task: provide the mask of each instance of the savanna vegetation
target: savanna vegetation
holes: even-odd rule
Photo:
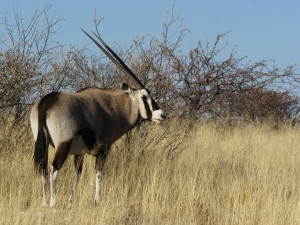
[[[174,121],[168,125],[159,126],[145,125],[142,134],[138,135],[133,131],[133,141],[127,146],[122,139],[114,146],[107,160],[101,185],[101,203],[95,206],[93,202],[94,188],[94,157],[86,156],[83,173],[73,207],[68,209],[68,199],[73,186],[73,159],[69,158],[58,176],[58,203],[55,208],[41,207],[41,178],[34,176],[32,158],[33,142],[25,139],[17,140],[8,140],[1,146],[0,159],[0,210],[1,224],[225,224],[300,224],[300,189],[299,185],[300,173],[300,157],[299,132],[287,125],[283,125],[276,129],[268,124],[257,126],[241,124],[232,127],[203,122],[194,127],[192,134],[186,135],[187,126]],[[25,137],[30,138],[29,130]],[[50,151],[50,159],[54,151]]]
[[[133,41],[129,47],[113,46],[116,51],[149,89],[154,97],[167,114],[168,120],[162,125],[144,124],[138,132],[135,128],[128,137],[124,137],[114,145],[107,160],[101,185],[101,205],[93,205],[94,185],[94,158],[87,155],[73,208],[66,207],[73,184],[73,161],[70,156],[58,176],[58,203],[55,208],[41,207],[41,179],[34,173],[32,157],[34,145],[30,131],[28,117],[31,106],[38,98],[51,91],[75,91],[88,86],[113,87],[126,79],[119,70],[100,53],[94,54],[88,45],[81,49],[73,45],[68,49],[55,39],[62,19],[61,15],[54,13],[48,4],[42,11],[36,11],[28,24],[24,23],[20,15],[14,10],[15,21],[3,20],[6,29],[0,37],[0,208],[0,223],[7,224],[207,224],[300,224],[300,193],[299,186],[300,162],[299,132],[296,127],[299,114],[299,74],[295,73],[295,64],[284,68],[278,68],[274,60],[264,60],[252,62],[245,57],[235,58],[235,48],[225,60],[218,56],[228,45],[222,41],[227,33],[218,34],[213,44],[200,42],[186,54],[180,48],[180,44],[190,31],[184,27],[180,15],[176,16],[172,11],[168,13],[160,36],[144,36]],[[102,19],[94,18],[96,33]],[[50,150],[50,161],[54,153]]]

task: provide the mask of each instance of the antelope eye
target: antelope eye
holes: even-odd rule
[[[141,96],[142,100],[147,100],[147,96],[142,96],[142,98]]]

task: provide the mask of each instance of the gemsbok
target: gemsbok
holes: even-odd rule
[[[62,167],[68,155],[74,155],[75,175],[75,181],[73,190],[69,199],[70,204],[72,203],[82,171],[83,159],[85,153],[95,156],[96,173],[95,180],[95,196],[94,201],[97,205],[100,201],[100,181],[102,176],[105,160],[113,143],[138,124],[140,120],[144,120],[153,121],[159,123],[166,118],[163,112],[151,96],[149,91],[109,46],[97,35],[93,33],[101,43],[99,43],[86,32],[82,30],[126,75],[130,77],[136,88],[134,88],[125,83],[121,83],[121,88],[104,89],[93,87],[85,88],[74,93],[60,92],[53,92],[46,95],[37,101],[33,106],[30,117],[31,128],[35,142],[34,157],[33,155],[35,169],[42,177],[42,205],[47,206],[46,194],[47,180],[48,174],[50,171],[50,206],[56,205],[56,187],[58,172]],[[55,155],[48,173],[48,148],[50,144],[55,150]]]

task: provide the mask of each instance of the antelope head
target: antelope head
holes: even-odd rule
[[[101,43],[99,43],[92,37],[86,32],[82,28],[81,30],[85,33],[110,59],[114,64],[130,78],[135,85],[137,89],[130,87],[127,83],[122,83],[122,90],[129,94],[129,95],[136,104],[138,104],[140,110],[139,111],[141,118],[146,120],[153,121],[156,123],[160,123],[167,118],[166,117],[163,112],[158,105],[154,100],[151,95],[149,90],[145,87],[137,77],[127,66],[111,48],[96,34],[93,32],[95,36]]]

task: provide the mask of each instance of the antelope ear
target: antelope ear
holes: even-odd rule
[[[122,83],[121,86],[122,90],[129,94],[133,94],[134,92],[134,90],[126,83]]]

